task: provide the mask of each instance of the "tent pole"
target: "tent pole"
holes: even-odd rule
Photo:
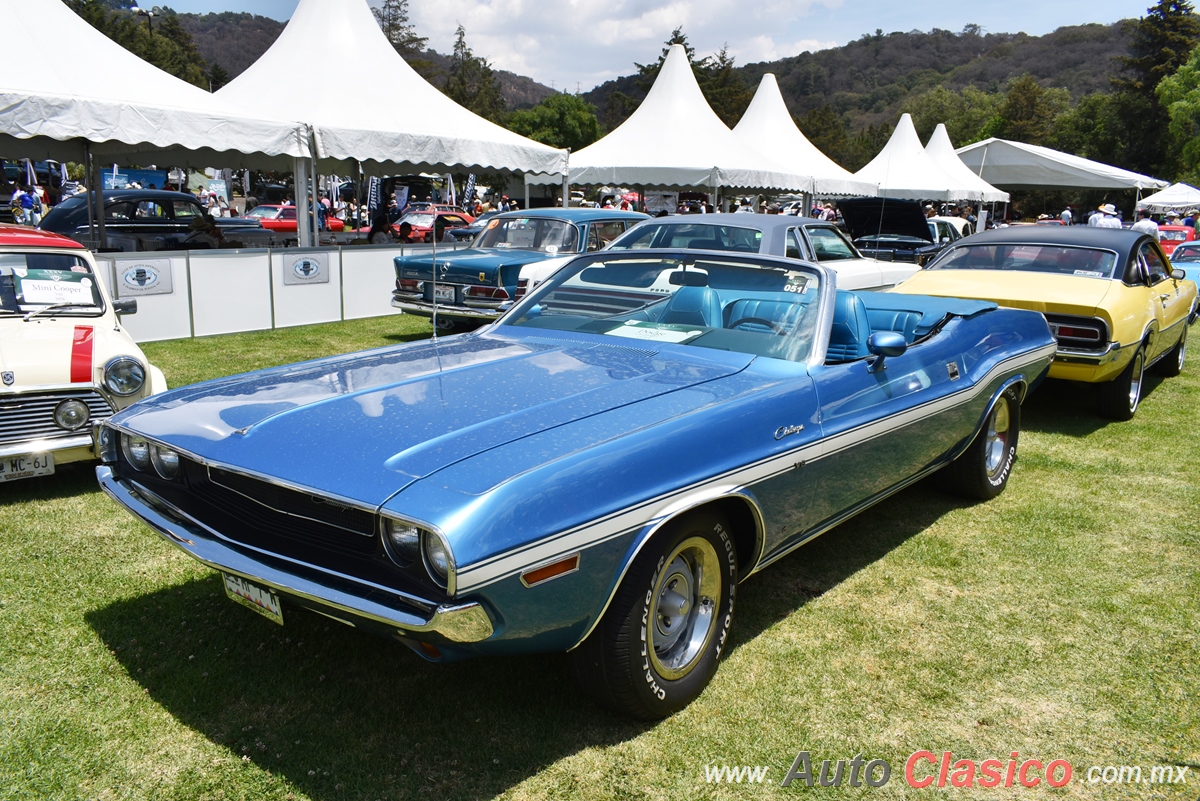
[[[94,197],[90,189],[85,196],[88,219],[89,239],[96,239],[96,234],[95,227],[96,223],[94,211]],[[84,140],[84,184],[89,187],[92,186],[92,160],[90,148],[90,142]]]
[[[569,208],[570,188],[569,173],[564,173],[562,177],[562,208]]]
[[[93,188],[93,200],[95,211],[95,217],[97,225],[97,232],[96,239],[98,243],[98,250],[107,249],[108,245],[107,240],[105,222],[105,213],[103,197],[101,169],[97,160],[92,157],[92,174],[91,181]]]
[[[308,166],[307,159],[297,156],[294,160],[294,184],[296,188],[295,198],[297,213],[297,225],[298,243],[300,247],[312,247],[311,229],[308,219],[309,210],[307,193],[308,185]]]
[[[524,185],[524,204],[523,208],[527,211],[530,207],[530,186],[527,181]]]

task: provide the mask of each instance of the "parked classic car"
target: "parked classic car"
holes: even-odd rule
[[[1178,245],[1185,242],[1194,241],[1196,237],[1196,231],[1194,227],[1182,225],[1159,225],[1161,247],[1166,255],[1171,256]]]
[[[480,233],[484,230],[487,222],[502,213],[498,211],[488,211],[475,218],[469,225],[447,229],[447,233],[458,242],[462,242],[468,240],[472,240]]]
[[[69,238],[24,227],[0,224],[0,483],[54,473],[57,465],[95,458],[91,426],[142,398],[167,388],[162,372],[151,365],[121,325],[116,313],[136,313],[136,300],[110,301],[90,252]]]
[[[837,271],[840,289],[879,289],[893,286],[907,279],[918,269],[916,265],[864,258],[833,222],[794,216],[731,213],[725,214],[685,215],[657,218],[644,222],[612,242],[608,249],[681,248],[760,253],[821,263]],[[534,270],[533,280],[541,281],[545,276]]]
[[[257,220],[263,228],[280,233],[297,233],[298,228],[297,219],[297,207],[292,205],[259,204],[245,214],[245,218]],[[345,222],[329,213],[326,217],[326,229],[332,232],[342,232],[345,228]]]
[[[612,209],[544,208],[503,213],[493,218],[470,248],[439,253],[420,251],[395,257],[396,287],[391,305],[413,314],[435,318],[438,327],[447,330],[494,321],[501,313],[501,306],[516,297],[521,278],[527,276],[529,265],[556,257],[555,267],[560,266],[569,255],[599,250],[632,225],[649,218],[643,214]],[[438,269],[436,277],[432,272],[435,257]]]
[[[107,190],[103,192],[106,234],[111,247],[125,251],[199,249],[213,247],[209,241],[195,242],[196,222],[203,219],[204,211],[197,199],[186,193],[157,190]],[[44,217],[38,227],[83,242],[89,241],[92,236],[88,223],[86,195],[74,195],[56,206]],[[257,219],[247,217],[213,218],[226,241],[248,247],[267,247],[274,241],[271,232],[264,229]]]
[[[1182,269],[1173,268],[1154,238],[1137,231],[1088,227],[1020,226],[980,233],[949,248],[931,266],[894,291],[952,297],[973,297],[1045,313],[1060,345],[1050,372],[1051,377],[1098,384],[1100,412],[1108,417],[1124,421],[1134,416],[1142,395],[1144,370],[1157,363],[1165,376],[1179,375],[1184,366],[1188,328],[1197,315],[1197,285]]]
[[[946,221],[926,218],[920,203],[907,199],[866,197],[838,200],[838,206],[854,244],[862,254],[886,261],[905,261],[924,265],[947,245],[963,237],[957,227]]]
[[[439,209],[435,210],[408,210],[392,227],[398,231],[400,224],[407,223],[411,226],[410,242],[433,242],[434,238],[435,227],[441,227],[444,233],[445,229],[461,228],[470,225],[474,218],[462,212]]]
[[[1022,399],[1053,358],[1055,342],[1042,315],[986,302],[840,290],[829,267],[752,254],[643,250],[583,254],[522,300],[498,323],[468,334],[401,345],[212,381],[154,397],[113,418],[97,435],[105,459],[97,474],[103,489],[175,546],[222,573],[226,593],[281,623],[299,606],[398,640],[429,660],[446,660],[478,654],[569,651],[582,688],[625,714],[650,719],[674,713],[702,692],[727,648],[737,583],[837,524],[935,470],[967,497],[990,498],[1004,490],[1015,461]]]
[[[1172,264],[1179,263],[1197,262],[1200,261],[1200,242],[1181,242],[1176,245],[1169,257]]]

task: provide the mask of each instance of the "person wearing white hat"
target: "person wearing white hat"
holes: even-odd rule
[[[1098,213],[1092,216],[1088,221],[1088,225],[1095,227],[1120,229],[1122,227],[1120,221],[1116,218],[1117,211],[1114,205],[1109,202],[1098,207]]]

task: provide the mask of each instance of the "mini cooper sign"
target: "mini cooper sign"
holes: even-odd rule
[[[324,283],[329,283],[329,271],[327,263],[328,256],[324,253],[312,253],[297,257],[284,259],[283,281],[285,285]]]

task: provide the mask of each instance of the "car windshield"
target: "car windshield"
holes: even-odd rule
[[[726,350],[795,361],[805,361],[811,349],[822,287],[819,273],[814,268],[782,266],[776,263],[732,257],[684,257],[604,251],[571,262],[516,307],[503,323],[517,327],[589,333],[621,339]]]
[[[58,306],[63,314],[74,314],[92,316],[103,312],[103,304],[96,281],[87,262],[78,256],[56,253],[0,253],[0,315],[24,314]]]
[[[1173,261],[1200,261],[1200,245],[1181,245],[1176,247],[1170,258]]]
[[[406,222],[415,227],[429,227],[433,225],[434,215],[431,213],[411,213],[405,215],[398,223]]]
[[[553,253],[564,252],[575,253],[578,249],[578,234],[575,226],[569,222],[548,218],[519,216],[515,217],[500,217],[490,220],[475,242],[473,247],[531,250]]]
[[[1112,251],[1082,247],[1028,243],[1030,244],[976,245],[962,245],[948,250],[928,269],[1007,270],[1063,274],[1099,278],[1113,278],[1117,264],[1117,255]]]
[[[609,250],[643,249],[648,248],[680,248],[755,253],[759,251],[762,239],[762,232],[754,228],[702,223],[676,224],[656,224],[652,222],[646,222],[636,226],[615,240],[608,246]]]
[[[1161,240],[1170,241],[1184,241],[1188,240],[1188,229],[1179,230],[1163,229],[1160,233]]]
[[[810,226],[804,229],[808,236],[816,257],[819,262],[835,261],[860,258],[861,256],[841,232],[831,226]]]
[[[276,208],[261,206],[257,206],[248,212],[243,216],[262,219],[274,219],[280,216],[281,208]]]

